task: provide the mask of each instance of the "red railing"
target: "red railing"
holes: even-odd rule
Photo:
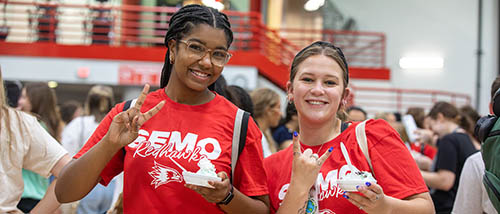
[[[465,105],[471,105],[471,99],[469,95],[442,91],[430,90],[405,89],[391,88],[367,87],[358,87],[351,85],[352,95],[351,105],[359,106],[363,108],[368,112],[373,114],[379,112],[396,112],[405,113],[409,107],[421,107],[428,111],[436,101],[444,101],[452,103],[459,107]]]
[[[315,41],[322,40],[331,42],[342,49],[351,67],[373,67],[378,68],[385,67],[385,57],[386,41],[385,34],[372,32],[349,31],[337,30],[289,29],[280,29],[280,35],[298,46],[303,47],[308,45]]]
[[[5,11],[0,11],[0,17],[6,20],[6,25],[0,25],[0,33],[5,29],[9,30],[6,41],[26,43],[43,42],[70,45],[100,45],[130,47],[164,47],[164,36],[168,28],[168,21],[177,8],[128,5],[117,6],[99,5],[40,3],[24,1],[0,0],[0,4],[7,4]],[[385,57],[386,39],[384,34],[380,33],[344,31],[284,29],[276,30],[267,28],[261,21],[261,14],[253,12],[246,12],[224,11],[229,17],[234,35],[234,40],[230,50],[241,56],[252,56],[245,53],[258,53],[275,65],[271,70],[262,73],[283,89],[287,79],[288,70],[294,56],[300,49],[317,40],[327,40],[333,42],[336,46],[342,47],[353,73],[361,68],[385,68]],[[404,111],[407,107],[416,105],[428,108],[437,100],[446,100],[457,103],[470,103],[470,98],[466,95],[435,91],[371,88],[353,87],[355,102],[373,112],[370,108],[385,109],[392,111]],[[260,62],[240,58],[240,64],[257,66]]]
[[[6,41],[15,42],[55,42],[59,44],[74,44],[85,45],[104,44],[112,46],[135,46],[144,47],[163,46],[165,34],[168,28],[168,21],[177,8],[169,7],[158,7],[127,5],[120,6],[43,3],[20,1],[10,1],[0,0],[2,4],[7,4],[6,10],[0,15],[6,18],[9,31]],[[234,34],[234,40],[230,51],[258,51],[277,65],[288,66],[299,48],[279,35],[275,30],[271,30],[261,23],[261,14],[253,12],[246,13],[231,11],[224,11],[229,16]]]

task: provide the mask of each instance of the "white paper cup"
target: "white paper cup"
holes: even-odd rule
[[[210,188],[214,188],[214,187],[208,184],[208,181],[221,181],[221,178],[219,177],[215,177],[203,175],[200,175],[195,173],[184,171],[182,172],[183,176],[184,180],[185,180],[186,184],[191,184],[199,186],[202,186]]]
[[[340,179],[341,180],[337,180],[337,182],[339,185],[340,189],[344,190],[342,191],[353,192],[358,192],[358,189],[357,191],[356,186],[360,186],[367,185],[364,183],[368,182],[373,183],[377,183],[377,181],[372,179],[350,179],[346,180]]]

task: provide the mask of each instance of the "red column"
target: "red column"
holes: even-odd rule
[[[250,11],[261,13],[262,6],[260,5],[262,4],[261,0],[250,0]]]

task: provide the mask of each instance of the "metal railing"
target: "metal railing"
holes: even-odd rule
[[[373,67],[378,68],[385,67],[385,59],[386,41],[385,34],[382,33],[370,32],[335,30],[292,29],[288,29],[284,28],[279,30],[281,36],[293,43],[301,47],[305,47],[315,41],[322,40],[331,42],[342,49],[350,66],[357,67]]]
[[[126,46],[141,47],[164,46],[164,36],[168,28],[168,21],[170,17],[178,8],[168,7],[157,7],[130,5],[115,6],[105,5],[62,4],[54,3],[42,3],[23,1],[10,1],[0,0],[1,4],[6,4],[6,10],[1,12],[0,17],[4,17],[6,21],[5,26],[9,31],[5,41],[10,42],[22,42],[26,43],[37,42],[48,42],[62,44]],[[277,31],[269,29],[261,23],[261,14],[252,12],[245,13],[232,11],[224,11],[229,17],[234,35],[234,40],[230,51],[257,51],[265,56],[278,65],[288,66],[299,48],[287,40],[281,37]]]
[[[396,112],[405,113],[409,107],[422,107],[428,112],[435,102],[440,101],[445,101],[454,104],[458,107],[471,104],[471,100],[470,95],[458,93],[433,90],[406,89],[394,88],[366,87],[358,87],[351,85],[352,92],[351,105],[359,106],[363,108],[368,112],[372,114],[379,112]]]
[[[70,45],[98,45],[140,47],[163,47],[164,36],[168,28],[168,21],[177,8],[167,7],[157,7],[130,5],[114,6],[102,4],[98,5],[43,3],[28,1],[0,0],[0,4],[6,4],[5,10],[0,11],[0,18],[5,19],[5,23],[0,23],[0,41],[28,43],[43,42]],[[302,48],[317,40],[327,40],[342,48],[351,67],[366,67],[385,68],[386,36],[381,33],[323,30],[283,29],[276,30],[270,29],[262,23],[261,13],[247,12],[223,11],[229,17],[234,35],[234,40],[230,52],[256,52],[262,55],[287,72],[295,54]],[[369,112],[372,108],[383,109],[390,111],[403,111],[410,106],[421,106],[427,109],[437,100],[446,100],[459,104],[470,104],[470,97],[462,94],[423,90],[393,89],[354,87],[354,104],[365,107]],[[2,38],[2,32],[8,28],[8,35]],[[248,65],[257,64],[249,59]]]

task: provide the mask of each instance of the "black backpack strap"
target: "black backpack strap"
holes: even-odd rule
[[[240,109],[238,109],[235,119],[235,123],[234,123],[232,143],[231,162],[231,183],[233,183],[235,169],[239,156],[243,150],[244,147],[246,143],[246,138],[248,126],[248,122],[250,115],[249,113],[244,111]]]
[[[493,193],[497,198],[499,201],[500,199],[500,194],[499,190],[498,190],[490,179],[488,175],[489,172],[486,170],[485,169],[485,174],[483,176],[483,183],[486,184]]]
[[[136,99],[131,99],[133,100],[128,100],[126,101],[122,110],[122,111],[126,111],[127,110],[133,105],[135,105],[135,102],[138,100]]]
[[[342,121],[341,124],[341,133],[348,128],[349,124],[350,123],[346,123]]]

